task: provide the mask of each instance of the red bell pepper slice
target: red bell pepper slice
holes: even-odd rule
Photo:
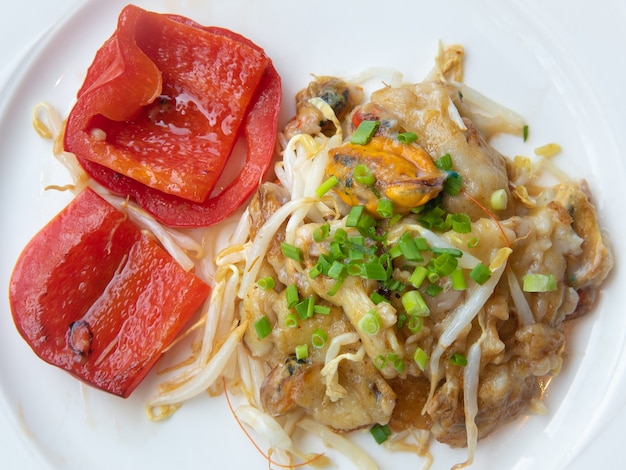
[[[87,383],[121,397],[128,397],[151,369],[164,350],[178,334],[209,294],[210,288],[193,273],[185,271],[165,250],[118,211],[90,189],[86,189],[42,229],[27,245],[17,261],[10,282],[9,295],[12,314],[17,329],[37,355],[47,362],[65,370]]]
[[[261,49],[230,35],[219,34],[176,16],[155,13],[130,5],[121,10],[116,31],[97,53],[77,97],[77,101],[68,118],[64,143],[65,149],[85,160],[95,162],[162,192],[195,202],[204,202],[215,186],[230,155],[249,106],[270,62]]]
[[[137,203],[161,222],[171,227],[191,227],[208,226],[224,219],[233,213],[250,195],[256,188],[270,166],[274,153],[276,135],[275,131],[278,120],[282,95],[281,79],[270,64],[260,86],[255,101],[246,118],[244,132],[247,148],[246,162],[238,175],[219,193],[200,203],[193,202],[156,190],[95,163],[79,159],[82,166],[92,178],[115,193],[131,196]]]

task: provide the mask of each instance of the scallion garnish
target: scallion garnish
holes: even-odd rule
[[[458,353],[454,353],[449,359],[449,362],[454,365],[463,367],[467,365],[467,361],[466,357],[462,354]]]
[[[292,313],[289,313],[285,318],[285,325],[289,328],[294,328],[298,326],[298,316]]]
[[[440,286],[436,284],[430,284],[424,291],[428,296],[433,297],[437,296],[438,294],[442,292],[443,288]]]
[[[306,344],[301,344],[296,346],[295,349],[296,358],[298,361],[302,361],[307,359],[308,357],[308,344],[304,343]]]
[[[444,183],[443,189],[445,193],[451,196],[457,195],[460,191],[462,187],[462,176],[452,170],[448,175]]]
[[[302,250],[295,246],[288,243],[282,242],[281,245],[281,250],[284,256],[299,262],[302,262],[303,258]]]
[[[430,310],[421,294],[418,290],[409,290],[402,295],[401,300],[403,306],[405,310],[409,316],[414,316],[425,317],[430,315]]]
[[[331,308],[328,306],[315,304],[313,308],[314,313],[317,314],[327,315],[331,313]]]
[[[430,247],[430,251],[437,255],[446,254],[450,255],[456,258],[459,258],[463,256],[463,252],[459,249],[451,247]]]
[[[376,180],[374,176],[366,165],[362,164],[357,164],[354,168],[352,174],[354,181],[361,185],[366,186],[370,186],[374,184]]]
[[[268,336],[272,331],[272,327],[268,318],[264,315],[254,322],[254,327],[260,340]]]
[[[489,280],[491,276],[491,272],[488,267],[481,263],[478,263],[469,273],[470,278],[480,285],[484,284],[488,280]]]
[[[405,232],[398,240],[398,245],[402,253],[406,260],[418,262],[423,261],[423,257],[422,256],[415,240],[412,236],[410,232]]]
[[[265,277],[263,278],[262,278],[257,281],[257,285],[263,290],[269,290],[274,288],[275,286],[275,282],[273,278],[271,277]]]
[[[449,253],[443,253],[438,256],[432,260],[432,264],[433,270],[441,276],[448,276],[457,268],[458,264],[458,259],[454,256]]]
[[[417,348],[414,353],[413,358],[416,363],[421,370],[424,371],[428,362],[429,356],[422,348],[418,347]]]
[[[360,122],[358,127],[354,132],[351,138],[351,143],[359,145],[366,145],[371,139],[374,136],[380,125],[380,121],[365,120]]]
[[[471,232],[471,220],[468,214],[462,213],[457,213],[453,214],[449,214],[446,218],[446,222],[449,223],[451,229],[458,233],[467,233]]]
[[[409,278],[409,283],[413,285],[415,288],[419,288],[427,277],[429,272],[427,268],[423,266],[417,266]]]
[[[375,305],[377,305],[382,302],[389,302],[389,300],[379,293],[375,291],[370,294],[370,298]]]
[[[325,346],[328,339],[328,334],[323,330],[319,328],[317,328],[313,333],[311,338],[311,342],[313,347],[319,349],[324,347]]]
[[[531,274],[527,274],[523,276],[523,290],[526,292],[546,292],[553,291],[557,289],[557,284],[555,276],[552,274],[546,274],[535,273]]]
[[[346,227],[357,227],[360,219],[364,212],[364,206],[352,206],[346,220]]]
[[[316,190],[316,194],[318,198],[320,198],[336,185],[339,181],[335,175],[332,175],[322,183]]]
[[[377,444],[381,444],[386,441],[391,434],[391,431],[388,425],[375,424],[370,430],[370,432]]]
[[[390,219],[394,214],[394,203],[389,199],[383,198],[378,201],[376,212],[382,217],[386,219]]]
[[[363,265],[363,278],[370,280],[385,281],[388,279],[388,275],[387,271],[383,265],[379,262],[370,262]]]
[[[402,143],[406,144],[411,143],[416,141],[418,137],[416,133],[409,131],[407,132],[399,133],[397,136],[397,140]]]
[[[319,243],[326,239],[328,236],[330,232],[330,226],[328,223],[324,223],[316,228],[313,233],[313,238],[315,242]]]
[[[346,265],[339,261],[335,260],[333,262],[328,270],[327,275],[332,278],[338,280],[336,279],[340,279],[345,275],[346,271]]]
[[[444,171],[450,171],[452,168],[452,160],[450,154],[445,154],[439,158],[434,161],[435,166],[440,169]]]
[[[450,275],[450,279],[454,290],[459,291],[465,290],[467,288],[465,278],[462,269],[457,269],[453,271]]]
[[[416,334],[421,330],[423,322],[421,317],[417,316],[410,316],[407,323],[407,328],[412,332],[410,333]]]
[[[529,131],[529,127],[528,125],[524,125],[523,129],[523,133],[522,138],[523,136],[523,141],[526,142],[528,138]]]
[[[375,310],[371,310],[363,315],[358,322],[358,328],[366,334],[370,335],[374,335],[378,333],[380,329],[380,318]]]
[[[313,317],[315,301],[313,297],[307,297],[295,305],[295,309],[299,317],[304,320]]]
[[[295,284],[292,284],[288,285],[285,291],[285,295],[286,299],[287,307],[290,308],[294,307],[299,301],[299,295],[297,287]]]

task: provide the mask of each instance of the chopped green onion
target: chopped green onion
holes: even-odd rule
[[[373,121],[365,120],[360,122],[359,126],[357,128],[354,132],[351,138],[351,144],[363,145],[367,144],[375,134],[378,129],[380,125],[380,121]]]
[[[331,308],[328,306],[315,304],[313,308],[314,313],[317,314],[327,315],[331,313]]]
[[[313,297],[307,297],[295,305],[295,309],[301,319],[307,319],[313,317],[315,301]]]
[[[343,276],[342,278],[338,279],[333,286],[327,293],[328,296],[332,296],[336,294],[343,283],[344,279]]]
[[[370,280],[384,281],[388,279],[388,275],[387,271],[383,265],[379,262],[368,262],[363,267],[363,278]]]
[[[502,210],[506,209],[508,202],[507,192],[503,189],[497,189],[491,194],[490,203],[493,210]]]
[[[471,220],[468,214],[462,213],[456,213],[454,214],[450,214],[446,217],[446,221],[449,221],[450,226],[455,232],[460,233],[467,233],[471,232]]]
[[[357,164],[354,168],[352,174],[354,181],[361,185],[366,186],[370,186],[374,184],[376,180],[374,176],[366,165],[362,164]]]
[[[477,237],[473,237],[468,240],[467,245],[469,248],[473,248],[477,247],[479,243],[479,239]]]
[[[370,298],[375,305],[377,305],[382,302],[389,302],[389,300],[379,293],[380,292],[375,291],[370,294]]]
[[[371,310],[362,316],[358,323],[358,328],[366,334],[370,335],[374,335],[378,333],[380,329],[380,318],[375,310]]]
[[[352,261],[347,264],[346,268],[346,272],[348,276],[358,276],[363,277],[364,275],[364,270],[363,265],[356,261]]]
[[[313,238],[315,242],[319,243],[326,239],[330,232],[330,224],[326,223],[319,226],[314,230],[313,234]]]
[[[479,262],[469,273],[470,278],[474,280],[477,283],[481,285],[488,281],[491,276],[491,272],[488,267],[483,264]]]
[[[434,284],[438,282],[440,279],[440,274],[435,271],[430,270],[427,277],[429,281],[430,282]]]
[[[436,167],[444,171],[450,171],[452,168],[452,160],[450,154],[446,154],[441,157],[435,160],[434,163]]]
[[[418,290],[410,290],[403,294],[401,300],[403,306],[408,315],[413,316],[417,316],[424,317],[430,315],[430,310],[421,294]]]
[[[376,212],[382,217],[386,219],[390,219],[394,214],[394,206],[393,202],[389,199],[383,198],[378,201]]]
[[[456,258],[459,258],[463,256],[463,252],[459,249],[455,248],[441,247],[430,247],[430,251],[437,255],[446,254],[450,255]]]
[[[425,251],[429,249],[429,245],[426,239],[422,237],[417,237],[415,238],[414,239],[415,243],[419,251]]]
[[[455,353],[449,358],[449,362],[454,365],[463,367],[467,365],[467,360],[465,356],[459,353]]]
[[[419,288],[427,277],[429,272],[427,268],[423,266],[417,266],[409,278],[409,283],[413,285],[415,288]]]
[[[368,214],[363,214],[360,218],[356,226],[359,231],[362,235],[371,237],[373,234],[376,227],[376,220]]]
[[[542,274],[536,273],[534,274],[528,274],[524,275],[523,280],[523,290],[526,292],[546,292],[553,291],[557,289],[557,284],[555,276],[552,274]]]
[[[302,262],[303,258],[302,250],[295,246],[288,243],[282,242],[281,245],[281,250],[284,256],[299,262]]]
[[[312,280],[313,279],[317,278],[319,275],[323,273],[323,271],[322,264],[318,261],[309,271],[309,276]]]
[[[402,143],[406,144],[414,142],[418,139],[417,135],[413,132],[407,131],[409,132],[399,133],[397,136],[397,140]]]
[[[336,185],[339,181],[335,175],[332,175],[322,183],[316,190],[316,194],[318,198],[320,198]]]
[[[458,264],[458,259],[452,255],[448,253],[443,253],[438,256],[432,260],[433,270],[441,276],[448,276],[457,268]]]
[[[327,333],[323,330],[319,328],[317,328],[313,333],[311,339],[312,345],[313,347],[318,349],[323,348],[326,344],[328,337]]]
[[[254,327],[260,340],[268,336],[272,331],[272,327],[268,318],[264,315],[254,322]]]
[[[285,291],[285,295],[287,304],[287,307],[290,308],[294,307],[299,301],[299,295],[297,287],[295,284],[292,284],[288,285]]]
[[[292,313],[289,313],[285,318],[285,325],[289,328],[294,328],[298,326],[298,316]]]
[[[523,130],[523,141],[526,142],[528,138],[529,131],[529,127],[528,125],[524,125]]]
[[[444,183],[443,189],[445,193],[451,196],[455,196],[460,192],[462,185],[462,176],[457,173],[452,171],[448,175]]]
[[[450,274],[450,279],[454,290],[459,291],[465,290],[467,287],[463,271],[461,269],[457,269]]]
[[[301,344],[296,346],[295,349],[296,358],[298,361],[302,361],[307,359],[308,357],[308,344],[304,343],[306,344]]]
[[[338,241],[334,241],[332,242],[331,242],[329,247],[330,253],[331,258],[336,260],[339,259],[343,259],[345,255],[344,250],[344,246],[340,243]]]
[[[393,245],[388,251],[389,256],[393,259],[397,258],[400,256],[402,256],[402,252],[400,246],[396,245]]]
[[[348,251],[348,256],[351,261],[361,261],[365,259],[365,253],[363,249],[359,249],[355,248],[359,245],[352,245],[352,243]]]
[[[269,290],[274,288],[275,286],[275,282],[273,278],[271,277],[267,277],[260,279],[257,281],[257,285],[263,290]]]
[[[333,239],[339,243],[343,245],[346,241],[347,237],[347,232],[342,228],[337,228],[334,234]]]
[[[399,214],[394,214],[391,218],[388,223],[389,228],[390,227],[394,225],[400,221],[403,217],[403,215],[398,213]]]
[[[411,316],[408,320],[407,325],[408,329],[414,334],[416,334],[421,330],[423,322],[421,317],[417,316]]]
[[[397,355],[395,354],[389,354],[389,360],[392,361],[392,364],[395,370],[400,373],[403,373],[406,367],[406,365],[403,359]]]
[[[428,362],[429,357],[428,356],[428,355],[422,348],[418,347],[415,351],[413,358],[416,363],[421,370],[424,371]]]
[[[391,434],[391,431],[388,425],[375,424],[370,430],[370,432],[377,444],[381,444],[386,441]]]
[[[417,261],[415,262],[423,261],[423,258],[421,254],[415,241],[410,232],[405,232],[398,240],[398,245],[404,257],[409,261]]]
[[[430,284],[425,290],[424,292],[431,297],[434,297],[438,295],[443,289],[442,287],[436,284]]]
[[[330,277],[334,279],[339,279],[345,276],[346,269],[346,265],[340,262],[335,260],[330,267],[327,274]]]
[[[346,219],[346,227],[357,227],[360,219],[364,212],[364,206],[355,206],[351,207],[350,211]]]
[[[387,358],[384,354],[379,354],[374,360],[374,364],[376,368],[381,370],[384,369],[387,363]]]

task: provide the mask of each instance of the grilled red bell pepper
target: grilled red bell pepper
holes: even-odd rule
[[[137,203],[163,223],[175,227],[191,227],[206,226],[219,222],[233,213],[249,196],[256,188],[267,171],[272,160],[275,144],[275,131],[277,123],[282,93],[280,78],[271,65],[267,70],[252,108],[247,115],[244,127],[244,134],[247,145],[246,161],[239,173],[222,191],[202,202],[194,202],[156,190],[95,163],[79,159],[83,167],[91,177],[112,191],[121,194],[131,196]]]
[[[18,330],[37,355],[49,363],[64,369],[85,382],[119,396],[126,397],[135,389],[208,295],[211,289],[194,274],[186,271],[155,241],[141,232],[128,218],[91,190],[85,189],[28,243],[18,260],[11,277],[9,292],[12,315]]]
[[[177,16],[154,13],[129,5],[121,12],[116,31],[97,53],[77,97],[77,101],[68,118],[64,141],[65,149],[77,155],[88,171],[95,172],[95,163],[111,171],[106,178],[101,177],[110,188],[121,175],[153,190],[174,197],[169,202],[205,203],[212,192],[227,162],[242,126],[250,110],[254,110],[261,99],[268,110],[263,113],[261,147],[269,152],[262,155],[265,164],[260,165],[256,156],[247,160],[257,168],[266,170],[273,155],[278,112],[282,93],[268,93],[280,87],[280,81],[264,52],[250,41],[234,33],[212,27],[203,27],[190,20]],[[240,191],[250,193],[263,175],[255,171],[254,187],[239,187]],[[216,210],[233,212],[236,208],[220,207]],[[186,221],[175,225],[192,225]],[[255,147],[259,142],[247,142]]]

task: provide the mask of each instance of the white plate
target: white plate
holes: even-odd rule
[[[624,275],[620,260],[626,252],[620,192],[626,177],[622,156],[626,151],[623,129],[626,95],[619,81],[626,69],[620,45],[626,44],[626,12],[623,2],[608,3],[599,9],[566,1],[520,0],[515,2],[450,0],[433,2],[362,0],[351,2],[320,0],[307,4],[290,0],[235,1],[137,1],[144,8],[185,14],[201,23],[219,25],[238,31],[264,47],[283,77],[285,96],[283,123],[293,111],[293,94],[308,82],[311,73],[350,76],[371,65],[392,67],[404,72],[407,80],[420,80],[431,67],[438,41],[463,43],[467,53],[465,82],[524,115],[530,126],[530,140],[525,144],[515,139],[498,139],[497,144],[506,154],[531,154],[533,147],[556,140],[564,149],[555,162],[571,174],[589,180],[602,222],[609,232],[618,262],[594,312],[576,323],[568,346],[567,363],[546,397],[549,414],[516,421],[480,444],[474,468],[544,469],[608,467],[622,454],[618,434],[626,430],[624,342],[626,334]],[[184,405],[171,420],[153,424],[144,416],[143,403],[153,393],[156,380],[153,375],[126,401],[83,386],[63,372],[39,361],[14,329],[6,298],[0,305],[0,381],[5,412],[0,422],[0,450],[14,466],[38,465],[44,468],[232,468],[268,466],[236,426],[224,400],[199,397]],[[33,106],[42,99],[66,114],[95,51],[111,33],[125,0],[90,1],[66,18],[38,42],[7,82],[0,104],[0,155],[1,285],[8,286],[11,269],[25,243],[69,200],[67,195],[42,191],[42,181],[61,181],[66,175],[54,169],[49,143],[38,138],[29,124]],[[390,454],[378,449],[369,436],[357,434],[356,439],[366,445],[382,468],[420,467],[420,459],[408,453]],[[446,468],[465,459],[465,452],[434,445],[435,468]],[[27,20],[30,11],[21,9],[22,19]],[[30,0],[32,7],[49,2]],[[49,25],[38,16],[40,29]],[[347,463],[337,456],[341,469]]]

